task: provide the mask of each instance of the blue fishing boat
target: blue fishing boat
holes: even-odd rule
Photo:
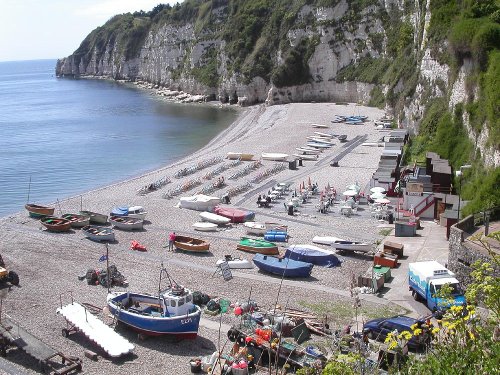
[[[261,254],[256,254],[253,259],[254,264],[261,270],[267,272],[275,274],[280,276],[289,277],[306,278],[310,276],[314,264],[295,260],[288,258],[283,259],[265,255]]]
[[[315,245],[291,245],[286,249],[285,258],[289,258],[294,260],[312,263],[312,264],[326,267],[331,268],[331,267],[340,266],[340,262],[334,252],[320,248]]]
[[[201,308],[193,303],[193,298],[192,291],[176,283],[169,275],[165,269],[162,269],[160,276],[160,285],[163,272],[170,282],[170,286],[163,290],[159,290],[156,296],[144,293],[133,293],[126,291],[109,293],[107,297],[107,304],[111,313],[115,316],[117,320],[129,326],[133,329],[141,333],[152,336],[165,335],[172,335],[177,337],[194,339],[197,335],[201,316]]]

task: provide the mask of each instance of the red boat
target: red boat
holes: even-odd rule
[[[228,207],[216,206],[213,211],[218,215],[228,218],[234,223],[242,223],[246,221],[251,221],[255,218],[255,213],[251,211],[248,211],[235,208]]]

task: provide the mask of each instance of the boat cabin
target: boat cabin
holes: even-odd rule
[[[186,315],[192,310],[193,306],[193,296],[191,290],[185,288],[181,286],[170,288],[162,293],[162,302],[163,311],[167,311],[169,316],[173,316]]]

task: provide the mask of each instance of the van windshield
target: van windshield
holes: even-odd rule
[[[462,293],[461,289],[459,284],[452,284],[446,283],[448,284],[436,285],[433,284],[434,290],[434,294],[438,294],[442,287],[445,285],[449,286],[451,289],[451,295],[454,296],[461,295]]]

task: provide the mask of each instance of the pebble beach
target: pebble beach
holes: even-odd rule
[[[333,268],[314,267],[310,278],[284,281],[278,298],[281,278],[259,272],[257,268],[246,270],[233,270],[233,280],[227,281],[214,273],[216,261],[228,254],[251,260],[253,255],[236,250],[237,241],[247,234],[242,224],[234,224],[214,232],[195,232],[192,225],[199,220],[199,212],[178,207],[179,197],[193,195],[209,187],[220,177],[224,177],[225,186],[208,195],[221,196],[238,188],[243,191],[231,196],[231,206],[255,211],[255,222],[269,221],[287,225],[290,237],[287,243],[280,243],[281,253],[290,244],[311,244],[313,236],[334,236],[352,240],[374,243],[383,239],[379,221],[362,210],[347,218],[339,213],[340,202],[324,215],[318,211],[319,197],[314,196],[290,217],[284,206],[294,191],[300,191],[300,185],[317,184],[321,191],[328,186],[336,189],[338,200],[344,200],[342,193],[348,185],[358,182],[362,192],[369,192],[369,180],[377,167],[383,147],[365,147],[362,143],[377,143],[386,132],[375,129],[373,121],[385,115],[382,110],[351,104],[317,103],[298,103],[273,106],[258,105],[242,109],[237,121],[200,150],[172,164],[133,179],[61,200],[54,214],[77,213],[80,209],[108,214],[115,206],[143,206],[148,212],[143,230],[130,232],[115,230],[116,241],[109,245],[109,259],[128,280],[129,290],[154,294],[158,292],[158,280],[162,263],[177,282],[191,289],[237,302],[252,298],[262,310],[272,308],[276,303],[303,310],[324,303],[351,303],[350,288],[352,277],[364,274],[373,262],[371,258],[363,255],[338,255],[342,266]],[[107,290],[101,286],[93,286],[77,279],[89,269],[106,267],[97,260],[106,252],[106,245],[88,240],[77,228],[65,233],[50,233],[25,211],[0,219],[0,252],[8,268],[17,272],[21,279],[19,287],[1,286],[2,316],[9,316],[30,332],[58,351],[82,358],[84,374],[110,374],[118,371],[151,374],[190,374],[189,359],[211,354],[227,341],[224,330],[219,338],[219,319],[204,314],[197,339],[180,341],[157,337],[141,340],[134,331],[120,325],[116,330],[135,345],[134,354],[115,361],[100,355],[97,362],[83,356],[85,348],[101,354],[97,346],[79,332],[63,338],[60,330],[67,326],[64,318],[56,314],[57,308],[74,300],[105,308]],[[322,152],[316,161],[305,160],[295,169],[290,169],[288,162],[261,160],[261,153],[285,153],[291,156],[316,132],[347,134],[347,142],[334,141],[334,146]],[[167,235],[171,231],[204,239],[210,243],[210,253],[201,255],[166,251]],[[273,186],[282,182],[290,184],[288,195],[276,200],[270,208],[259,208],[256,203],[258,195],[267,194]],[[38,364],[23,353],[12,349],[7,355],[11,365],[27,373],[38,373]],[[387,300],[370,295],[362,295],[363,306],[374,311],[393,308]],[[335,115],[366,115],[369,121],[359,125],[332,123]],[[236,165],[224,158],[229,151],[253,154],[253,160]],[[244,176],[231,178],[256,160],[262,164]],[[140,252],[129,249],[132,239],[144,245],[148,251]],[[229,167],[209,180],[207,174],[224,164]],[[221,319],[225,326],[235,322],[234,314],[224,314]],[[195,168],[211,158],[217,161],[211,166]],[[112,322],[104,310],[99,317],[108,322]],[[179,170],[197,170],[181,177]],[[176,195],[172,193],[183,187],[187,190]],[[330,166],[332,160],[338,160],[339,167]],[[327,128],[314,128],[313,124],[324,124]],[[338,320],[339,325],[350,319],[343,317]],[[156,189],[146,189],[153,185],[160,186]]]

